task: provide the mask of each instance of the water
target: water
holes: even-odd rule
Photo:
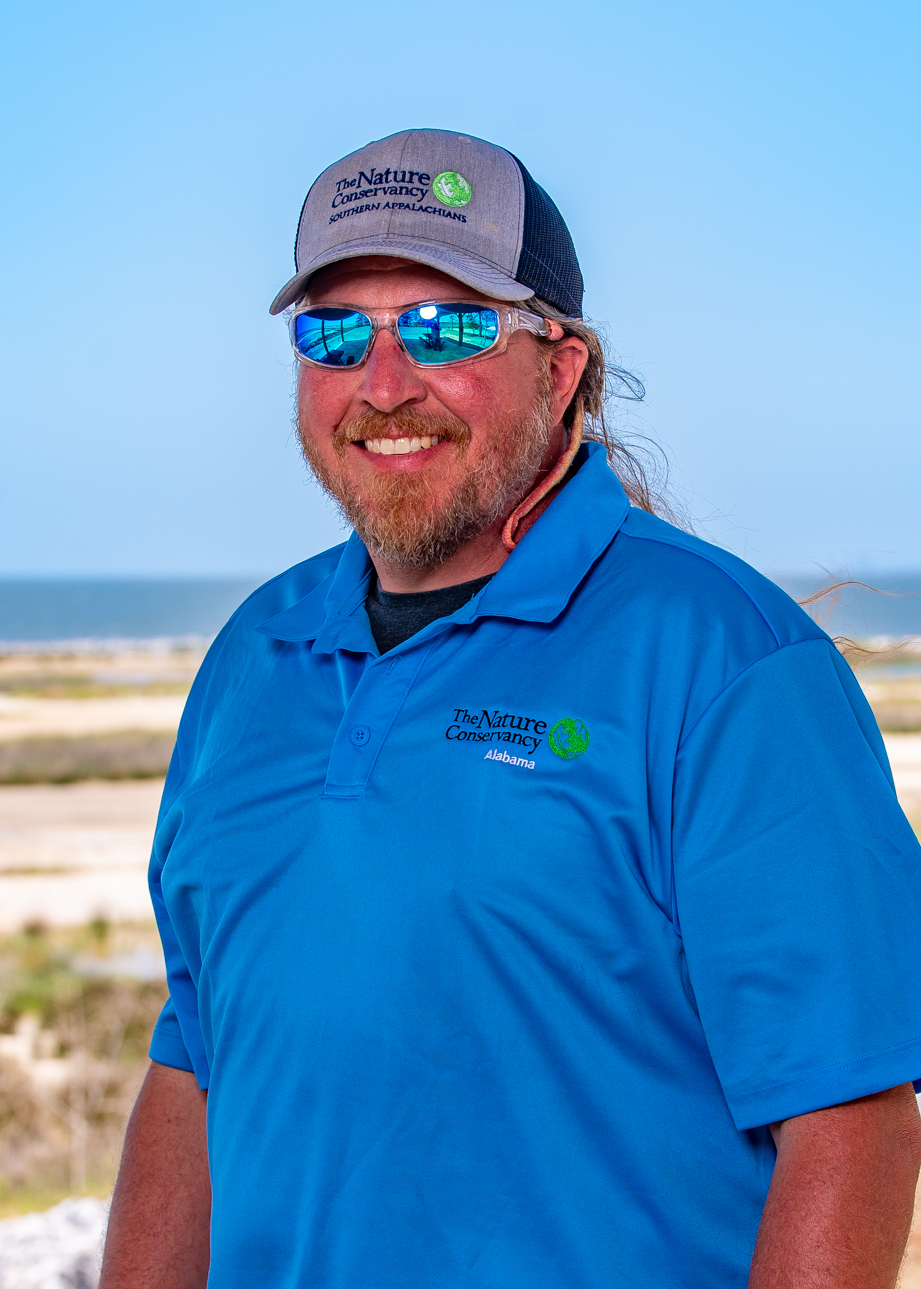
[[[857,639],[871,637],[888,637],[894,639],[909,637],[921,637],[921,572],[915,571],[893,576],[853,575],[854,580],[868,583],[869,587],[847,586],[834,595],[810,607],[809,612],[830,635],[844,635]],[[786,590],[796,598],[801,598],[837,579],[830,577],[819,582],[802,578],[778,579]]]
[[[263,579],[255,578],[203,579],[22,579],[0,579],[0,644],[70,642],[160,641],[183,642],[211,640],[233,611]]]
[[[16,648],[25,644],[127,642],[133,641],[200,642],[211,640],[237,606],[264,579],[239,577],[218,579],[0,579],[0,646]],[[838,596],[812,608],[813,615],[830,634],[856,637],[921,637],[921,571],[893,577],[863,579],[887,594],[880,595],[858,587],[846,587]],[[781,579],[786,590],[800,598],[817,589],[815,580]]]

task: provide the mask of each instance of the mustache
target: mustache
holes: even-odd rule
[[[470,444],[471,434],[469,426],[459,418],[447,416],[432,416],[407,407],[389,414],[370,407],[353,420],[339,425],[333,432],[332,441],[334,449],[341,454],[348,445],[368,439],[434,436],[452,441],[464,449]]]

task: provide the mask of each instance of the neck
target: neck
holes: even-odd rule
[[[488,529],[468,541],[453,555],[438,564],[422,568],[407,568],[391,564],[375,554],[371,557],[382,589],[389,592],[406,593],[434,590],[472,580],[496,572],[509,556],[502,542],[501,536],[504,519],[500,519]]]

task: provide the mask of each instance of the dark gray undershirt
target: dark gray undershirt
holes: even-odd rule
[[[408,639],[433,621],[451,615],[476,595],[491,579],[491,574],[467,582],[433,590],[414,593],[395,593],[382,590],[375,576],[366,601],[366,607],[373,635],[381,655]]]

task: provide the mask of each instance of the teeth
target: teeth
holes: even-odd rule
[[[440,440],[438,435],[417,437],[393,439],[388,438],[364,440],[364,446],[368,451],[383,455],[401,455],[410,454],[436,446]]]

